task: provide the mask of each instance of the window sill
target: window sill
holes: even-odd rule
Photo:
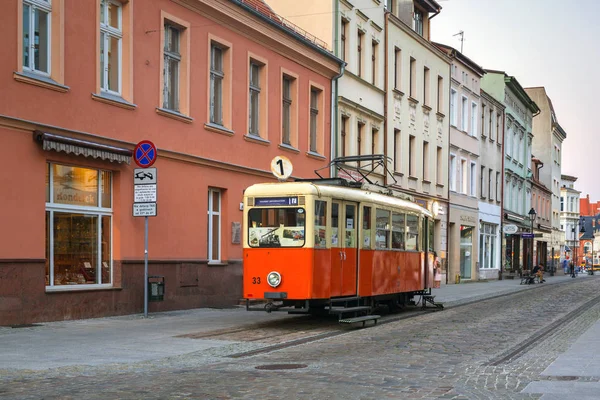
[[[431,184],[431,181],[427,179],[423,179],[422,182],[424,183]]]
[[[425,110],[427,112],[431,112],[432,110],[433,109],[429,106],[424,104],[422,106],[423,110]]]
[[[446,118],[445,117],[445,114],[441,113],[442,112],[438,112],[436,113],[437,117],[438,117],[442,119]]]
[[[408,178],[410,180],[414,181],[418,181],[418,177],[409,175]]]
[[[271,144],[272,143],[268,140],[264,139],[259,136],[253,134],[247,133],[249,134],[244,135],[244,139],[247,141],[267,146]]]
[[[322,155],[315,152],[309,151],[306,154],[308,157],[317,159],[321,160],[325,160],[326,158],[326,157]]]
[[[395,171],[394,170],[393,175],[401,177],[402,177],[405,175],[401,172]]]
[[[29,84],[40,87],[64,93],[68,92],[70,89],[69,87],[58,83],[50,78],[38,74],[27,72],[14,72],[13,77],[16,81]]]
[[[234,131],[228,129],[223,126],[212,123],[204,123],[204,128],[209,131],[221,134],[228,136],[232,136],[234,135]]]
[[[409,101],[410,102],[415,105],[419,104],[419,101],[411,96],[409,95],[408,99]]]
[[[190,124],[193,122],[193,118],[190,117],[175,111],[157,107],[156,109],[156,113],[162,116],[163,116],[177,120],[182,122]]]
[[[207,265],[209,267],[225,267],[229,265],[229,263],[227,262],[208,262]]]
[[[400,90],[396,88],[394,88],[393,91],[393,93],[399,95],[401,97],[405,96],[405,93]]]
[[[283,150],[292,152],[298,154],[300,151],[296,148],[290,145],[283,143],[282,143],[278,145],[279,148]]]
[[[106,104],[112,105],[126,109],[131,110],[135,110],[138,106],[125,100],[119,96],[113,95],[103,92],[99,94],[92,93],[92,99]]]
[[[105,285],[72,285],[50,286],[46,286],[45,291],[47,293],[60,293],[71,292],[78,291],[76,292],[89,291],[96,291],[119,290],[123,289],[120,287],[115,287],[109,284]]]
[[[436,183],[436,187],[440,188],[444,188],[445,185],[440,183]]]

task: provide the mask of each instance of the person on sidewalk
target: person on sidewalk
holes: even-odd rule
[[[544,283],[545,281],[543,278],[543,273],[544,271],[542,263],[534,267],[532,271],[532,275],[536,275],[539,283]]]
[[[568,273],[568,259],[566,258],[564,259],[563,259],[562,263],[564,274],[567,275]]]
[[[574,263],[572,262],[570,262],[570,267],[571,277],[574,278],[576,277],[575,272]]]
[[[433,268],[434,272],[434,288],[440,288],[441,286],[441,265],[440,258],[438,257],[436,252],[434,250],[434,264]]]

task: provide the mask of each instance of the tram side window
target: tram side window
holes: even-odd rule
[[[305,240],[305,213],[303,208],[254,208],[249,210],[248,216],[249,226],[248,238],[250,247],[300,247],[304,246]]]
[[[428,249],[430,251],[434,251],[434,234],[435,224],[433,220],[429,219],[428,220],[429,226],[428,237],[429,235],[428,246],[429,246]]]
[[[331,220],[331,247],[339,247],[339,203],[332,203]]]
[[[314,248],[326,248],[326,232],[327,210],[327,202],[325,201],[315,200],[314,210]]]
[[[363,227],[362,231],[363,239],[363,249],[371,249],[371,207],[363,206]]]
[[[378,209],[376,211],[376,249],[384,249],[389,248],[390,228],[390,211]]]
[[[419,219],[418,215],[414,214],[407,214],[406,225],[406,229],[407,233],[406,238],[406,250],[418,250],[419,223]]]
[[[395,211],[392,215],[392,248],[396,249],[405,250],[405,213],[395,213]]]

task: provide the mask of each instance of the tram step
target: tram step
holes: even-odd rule
[[[358,300],[362,298],[358,296],[352,296],[350,297],[345,297],[331,298],[330,301],[332,303],[341,303],[345,302]]]
[[[372,308],[368,306],[359,306],[357,307],[346,307],[348,308],[342,307],[333,307],[329,309],[329,313],[332,314],[342,314],[354,312],[368,311]]]
[[[366,315],[368,316],[364,316],[352,318],[348,318],[339,320],[340,325],[341,324],[349,324],[361,322],[363,323],[363,327],[365,326],[365,322],[370,320],[374,321],[375,326],[377,323],[377,321],[380,317],[380,315]]]

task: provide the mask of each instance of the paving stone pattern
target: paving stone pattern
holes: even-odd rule
[[[561,380],[541,374],[570,344],[600,318],[600,304],[596,303],[575,319],[557,327],[512,360],[493,366],[489,365],[490,360],[509,352],[556,321],[588,302],[600,293],[600,280],[593,279],[542,287],[421,316],[364,329],[350,331],[342,335],[250,357],[233,359],[226,356],[265,345],[254,342],[233,342],[229,345],[152,361],[94,366],[73,366],[37,371],[0,369],[0,399],[304,399],[538,399],[541,393],[521,393],[525,386],[536,381]],[[289,363],[306,365],[305,368],[282,370],[258,370],[257,366]],[[586,382],[599,382],[596,377],[585,377]]]

